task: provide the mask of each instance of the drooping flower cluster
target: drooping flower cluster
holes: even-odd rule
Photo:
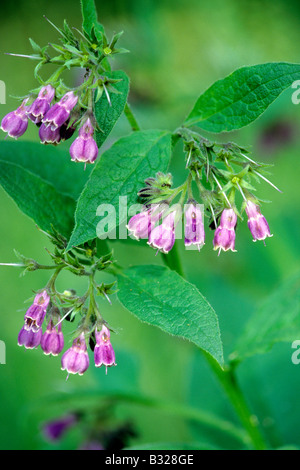
[[[129,231],[137,240],[142,239],[148,239],[148,245],[166,254],[173,248],[176,237],[176,227],[181,217],[181,208],[177,205],[173,207],[165,204],[155,205],[145,209],[131,218],[128,223],[127,227]],[[203,221],[203,216],[200,205],[194,200],[190,200],[184,208],[185,224],[185,230],[184,234],[185,242],[185,246],[189,247],[193,246],[200,250],[205,242],[205,237]]]
[[[51,307],[51,302],[50,297],[46,289],[36,295],[33,303],[27,311],[24,318],[25,322],[18,336],[18,345],[23,346],[27,349],[34,349],[40,346],[45,355],[51,355],[56,356],[60,354],[64,347],[64,338],[61,325],[63,319],[59,320],[59,309]],[[63,355],[61,359],[61,368],[71,374],[77,374],[81,375],[89,368],[89,357],[87,347],[87,334],[83,331],[74,340],[72,345]],[[103,365],[107,368],[116,365],[115,360],[115,353],[110,341],[110,330],[103,324],[95,329],[96,344],[94,351],[94,359],[96,368]],[[42,327],[47,314],[47,309],[50,320],[43,334]]]
[[[147,186],[138,193],[141,198],[145,199],[146,204],[141,212],[130,218],[127,227],[130,234],[137,239],[147,239],[150,246],[166,254],[173,248],[176,238],[182,238],[182,231],[175,228],[184,215],[184,242],[187,249],[201,249],[205,243],[204,216],[210,214],[211,220],[210,226],[214,228],[213,248],[220,254],[221,251],[236,251],[235,247],[236,229],[238,217],[242,218],[237,209],[232,196],[234,192],[233,190],[229,199],[218,182],[219,195],[214,191],[210,192],[203,187],[197,175],[200,193],[204,204],[200,205],[192,196],[191,184],[193,179],[191,173],[184,186],[171,190],[171,175],[164,175],[159,172],[155,178],[149,178],[145,181]],[[258,202],[250,192],[246,198],[245,192],[239,187],[244,200],[243,207],[248,217],[248,226],[254,240],[264,240],[271,236],[269,227],[265,217],[261,214]],[[178,204],[170,205],[179,193],[184,193]],[[187,190],[190,196],[185,204],[184,197]],[[213,204],[218,212],[217,218],[213,206]],[[224,198],[221,206],[220,198]],[[213,177],[216,181],[215,174]]]
[[[81,119],[77,118],[80,113],[80,109],[76,109],[78,102],[78,98],[73,91],[68,92],[57,102],[51,106],[52,101],[55,97],[55,89],[50,85],[45,85],[39,92],[37,97],[31,105],[27,105],[29,98],[26,98],[21,105],[16,111],[11,112],[2,119],[1,128],[4,132],[7,132],[10,137],[17,138],[23,135],[26,131],[28,127],[28,120],[30,120],[39,127],[39,136],[41,143],[46,144],[58,145],[59,143],[72,137],[75,131],[77,126],[79,126],[79,135],[71,145],[70,150],[71,160],[74,161],[88,163],[94,163],[98,155],[98,148],[96,142],[93,138],[95,127],[92,123],[92,116],[89,112],[85,113]]]
[[[77,128],[79,128],[79,135],[75,140],[70,148],[71,160],[77,162],[94,163],[98,155],[98,149],[94,136],[95,131],[104,132],[98,127],[95,111],[96,104],[104,92],[108,106],[112,105],[109,92],[114,93],[119,93],[113,85],[121,80],[107,75],[107,62],[109,57],[116,54],[128,52],[124,49],[115,47],[122,33],[114,34],[109,42],[102,25],[95,24],[91,32],[76,30],[80,37],[75,32],[75,28],[71,29],[65,20],[63,28],[58,27],[45,18],[60,34],[60,44],[49,43],[44,47],[40,47],[30,38],[30,42],[34,51],[33,55],[10,54],[12,55],[31,59],[38,62],[33,74],[40,84],[38,89],[30,91],[18,108],[5,116],[1,123],[1,129],[11,137],[17,139],[27,131],[29,119],[39,128],[39,136],[41,143],[56,145],[72,137]],[[81,68],[84,72],[83,82],[79,86],[71,88],[64,83],[61,74],[72,67]],[[45,82],[39,74],[40,69],[48,64],[57,68]],[[55,51],[55,55],[51,54],[50,48]]]

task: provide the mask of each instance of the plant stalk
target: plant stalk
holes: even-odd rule
[[[126,103],[124,111],[126,117],[131,127],[132,131],[139,131],[140,129],[140,127],[130,107],[128,103]]]
[[[204,356],[213,372],[220,383],[238,416],[255,450],[264,450],[268,447],[260,431],[258,421],[256,417],[252,415],[249,409],[245,398],[242,391],[239,386],[234,370],[229,366],[225,369],[222,368],[214,358],[204,351],[203,352]],[[162,256],[165,264],[169,267],[174,270],[180,275],[184,277],[182,266],[180,260],[178,251],[175,244],[171,253]]]

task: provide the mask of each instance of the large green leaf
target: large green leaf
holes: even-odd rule
[[[259,117],[275,99],[299,77],[300,71],[300,64],[284,63],[267,63],[258,65],[243,67],[237,70],[225,78],[216,82],[200,96],[191,112],[185,122],[186,126],[196,125],[210,132],[218,132],[229,131],[240,128],[247,125]]]
[[[165,267],[152,265],[132,267],[118,274],[118,298],[125,307],[142,321],[155,326],[170,334],[184,338],[192,342],[215,358],[222,366],[223,362],[223,351],[219,328],[218,319],[212,307],[197,289],[197,288],[185,280],[175,272]]]
[[[129,79],[123,71],[114,71],[112,72],[107,72],[106,76],[115,80],[121,80],[113,84],[118,93],[114,92],[109,92],[111,104],[109,103],[105,93],[103,92],[102,96],[95,104],[95,114],[99,129],[96,133],[97,146],[100,147],[106,139],[110,133],[124,110],[126,104],[129,91]]]
[[[0,160],[0,183],[6,191],[13,199],[21,210],[35,221],[39,227],[46,231],[51,231],[51,224],[63,235],[68,238],[73,227],[73,218],[75,207],[75,200],[66,195],[61,193],[50,183],[19,165]]]
[[[235,350],[231,356],[232,360],[240,361],[256,354],[262,354],[267,352],[271,349],[273,345],[279,342],[292,342],[300,337],[300,273],[287,281],[269,297],[249,322],[244,332],[238,341]]]
[[[90,35],[93,28],[97,23],[97,13],[94,0],[81,0],[81,8],[83,21],[82,26],[84,31],[88,33]]]
[[[61,193],[68,195],[74,199],[78,199],[92,168],[89,165],[84,172],[83,165],[72,162],[68,151],[62,149],[58,147],[48,146],[37,143],[18,141],[1,141],[0,146],[0,160],[18,165],[40,177],[51,184]]]
[[[147,177],[152,176],[158,171],[167,171],[171,155],[171,135],[168,131],[150,130],[137,132],[121,139],[102,155],[95,167],[85,188],[78,202],[75,216],[76,224],[69,244],[69,248],[83,243],[96,237],[96,229],[99,218],[96,213],[99,204],[110,204],[116,208],[115,226],[125,220],[125,214],[119,215],[119,196],[127,196],[128,207],[137,202],[137,192],[143,185],[144,181]],[[98,232],[99,237],[104,234]]]

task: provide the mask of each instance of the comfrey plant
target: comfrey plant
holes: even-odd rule
[[[141,130],[128,102],[129,80],[125,72],[112,70],[110,59],[125,50],[117,47],[121,32],[108,40],[104,28],[98,21],[93,0],[82,0],[83,31],[72,30],[65,21],[63,29],[55,27],[60,35],[60,43],[40,47],[31,40],[34,52],[29,58],[38,62],[34,74],[40,85],[23,97],[18,108],[3,118],[1,127],[10,137],[19,138],[26,132],[29,120],[37,126],[41,143],[54,145],[71,138],[78,128],[78,135],[70,146],[71,164],[60,149],[54,148],[49,166],[49,147],[19,142],[1,142],[3,153],[13,148],[10,159],[1,159],[0,183],[24,213],[32,218],[53,244],[54,248],[49,254],[53,263],[44,265],[18,254],[21,262],[14,264],[27,272],[43,269],[53,273],[48,283],[35,293],[33,303],[26,312],[24,325],[19,333],[18,344],[28,349],[40,347],[47,356],[62,354],[61,368],[69,374],[84,374],[90,364],[89,348],[93,350],[95,366],[107,368],[116,365],[113,329],[103,317],[96,300],[96,294],[111,302],[110,296],[116,293],[120,302],[142,321],[156,326],[168,333],[187,339],[199,347],[228,395],[246,431],[234,431],[245,446],[262,449],[267,445],[258,425],[247,406],[235,376],[235,367],[242,357],[237,350],[225,366],[218,320],[214,310],[198,289],[186,280],[179,260],[176,238],[183,238],[186,248],[200,250],[209,238],[209,229],[214,231],[212,246],[218,253],[237,250],[236,229],[246,216],[253,241],[264,241],[272,236],[268,223],[261,212],[262,200],[256,193],[256,183],[265,182],[279,189],[265,177],[269,165],[256,161],[245,148],[233,142],[204,137],[198,129],[216,134],[241,128],[255,120],[293,81],[300,72],[300,64],[270,63],[242,68],[214,84],[200,96],[185,121],[175,130]],[[149,246],[162,253],[163,265],[123,267],[116,263],[110,246],[112,235],[124,229],[126,225],[131,238],[147,240]],[[86,280],[86,291],[81,295],[71,289],[59,291],[56,285],[57,278],[65,270]],[[100,149],[123,112],[133,132],[119,139],[104,153]],[[175,145],[182,145],[182,184],[174,189],[169,167]],[[61,76],[72,68],[82,69],[82,83],[76,87],[68,87]],[[101,204],[110,205],[118,216],[108,222],[109,230],[98,223],[102,213],[97,209]],[[121,197],[126,197],[130,206],[142,202],[142,210],[128,218],[118,205]],[[67,320],[76,324],[72,337],[64,338],[64,324]],[[49,64],[58,68],[46,81],[39,73]],[[84,172],[79,162],[95,164],[92,172]],[[98,279],[103,273],[113,276],[111,284]],[[184,231],[179,230],[184,219]],[[52,49],[57,55],[50,55]]]

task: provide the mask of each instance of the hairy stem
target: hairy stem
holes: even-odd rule
[[[209,354],[203,352],[206,359],[212,370],[222,386],[227,396],[235,410],[244,428],[247,432],[253,446],[257,450],[266,450],[267,445],[260,431],[257,418],[250,411],[243,393],[238,384],[235,372],[231,367],[227,367],[224,371],[220,366]]]
[[[140,127],[130,107],[128,103],[126,103],[124,111],[126,117],[131,127],[132,131],[139,131],[140,129]]]

